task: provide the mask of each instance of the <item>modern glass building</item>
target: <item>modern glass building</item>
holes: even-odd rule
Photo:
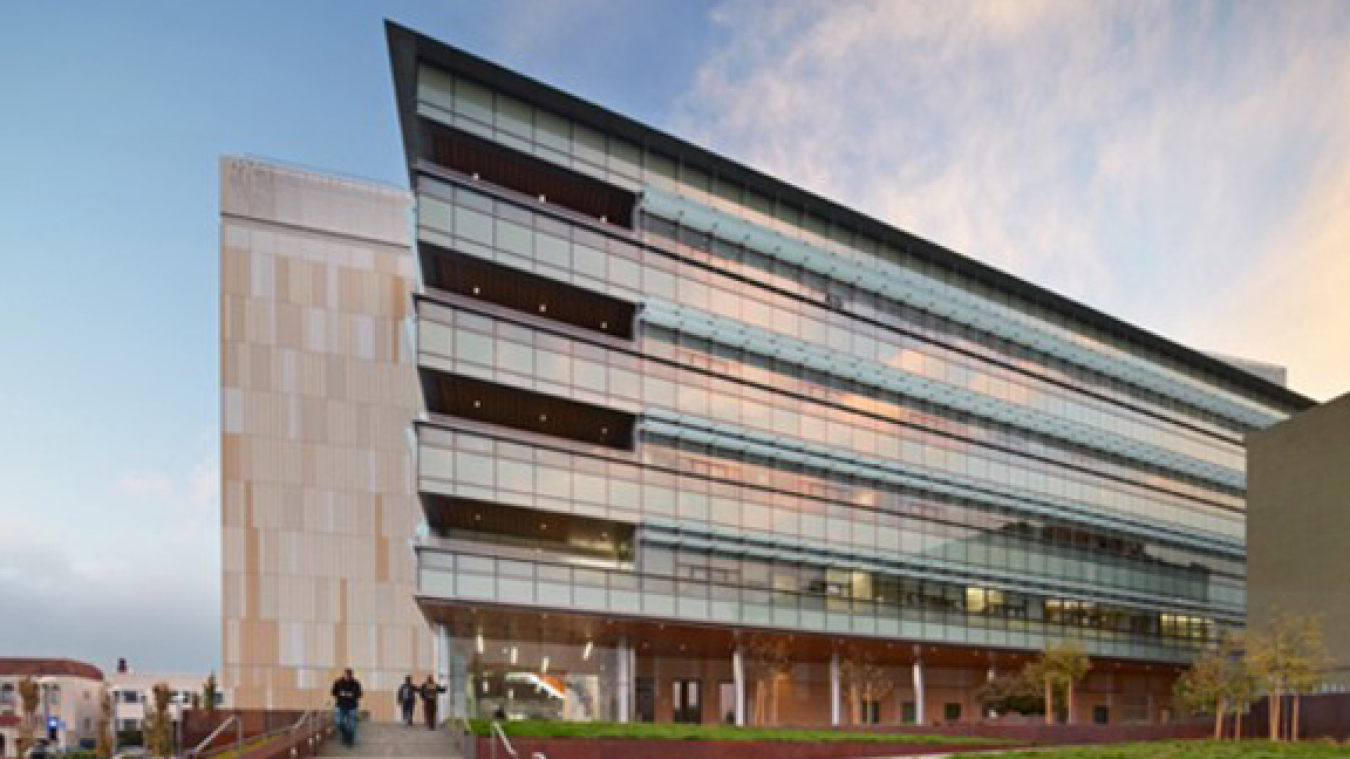
[[[671,136],[392,24],[387,30],[412,189],[422,290],[416,298],[417,364],[426,413],[414,423],[418,490],[428,527],[417,543],[417,604],[439,632],[439,659],[458,712],[577,719],[804,724],[978,720],[980,685],[1022,666],[1049,642],[1078,639],[1095,660],[1079,700],[1078,722],[1165,721],[1175,670],[1244,616],[1244,436],[1312,403],[1291,391]]]

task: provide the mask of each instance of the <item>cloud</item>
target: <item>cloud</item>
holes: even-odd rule
[[[115,489],[119,494],[134,497],[150,497],[162,499],[171,497],[174,493],[174,483],[170,477],[161,473],[131,472],[125,474],[117,481]]]
[[[965,3],[811,1],[770,5],[734,0],[715,13],[722,41],[678,107],[677,128],[714,147],[935,241],[1189,344],[1289,364],[1298,387],[1323,396],[1350,383],[1350,366],[1312,343],[1334,338],[1347,313],[1330,294],[1308,299],[1321,286],[1286,271],[1292,246],[1305,273],[1339,282],[1338,221],[1323,200],[1343,185],[1350,128],[1350,8],[1338,3],[1079,3],[1054,0],[993,0]],[[1280,303],[1328,323],[1312,339],[1281,339],[1308,332]]]
[[[5,517],[6,528],[0,531],[0,608],[16,631],[3,637],[8,655],[67,656],[107,666],[123,655],[147,669],[205,669],[218,666],[220,633],[218,459],[212,454],[202,456],[180,472],[145,470],[125,473],[109,482],[96,510],[82,511],[75,525],[71,509],[54,508]]]

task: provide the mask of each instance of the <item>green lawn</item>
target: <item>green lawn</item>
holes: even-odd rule
[[[676,724],[553,722],[546,721],[515,721],[503,723],[504,730],[510,737],[664,740],[810,741],[831,742],[844,741],[878,743],[975,746],[1017,744],[1011,741],[995,741],[973,737],[937,735],[912,735],[839,731],[739,727],[720,725],[680,725]],[[471,723],[476,735],[487,736],[491,722],[476,720]]]
[[[1025,759],[1320,759],[1324,757],[1350,757],[1350,745],[1338,745],[1327,742],[1279,743],[1245,741],[1241,742],[1192,741],[1188,742],[1161,742],[1133,743],[1034,751],[1021,751],[997,755],[1002,759],[1017,757]]]

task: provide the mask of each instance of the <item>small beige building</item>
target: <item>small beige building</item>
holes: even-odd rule
[[[1320,615],[1329,650],[1336,664],[1327,675],[1327,685],[1337,689],[1350,687],[1350,528],[1350,393],[1248,436],[1248,565],[1249,627],[1257,629],[1281,612]]]
[[[0,658],[0,757],[17,757],[20,728],[25,717],[19,684],[30,677],[39,687],[39,703],[32,719],[35,739],[45,739],[66,750],[93,746],[96,740],[104,682],[103,672],[97,667],[83,662],[64,659],[18,658]]]
[[[180,720],[183,711],[194,706],[194,698],[200,699],[208,675],[201,673],[179,672],[146,672],[118,669],[108,675],[108,689],[113,701],[113,721],[118,732],[142,730],[147,714],[153,711],[154,688],[162,682],[171,690],[170,711],[175,722]],[[217,707],[228,707],[232,705],[228,692],[217,687]]]

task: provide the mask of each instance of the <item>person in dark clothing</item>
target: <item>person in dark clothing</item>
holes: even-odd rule
[[[415,705],[420,690],[413,682],[411,675],[405,677],[405,681],[398,690],[396,696],[406,726],[412,726],[414,717]]]
[[[420,690],[425,720],[427,728],[434,730],[436,725],[438,694],[446,692],[446,688],[437,684],[432,676],[428,675]]]
[[[344,671],[344,675],[335,681],[331,691],[337,710],[337,723],[344,745],[349,747],[354,746],[356,735],[358,713],[360,700],[363,694],[360,682],[355,678],[352,670],[349,668]]]

